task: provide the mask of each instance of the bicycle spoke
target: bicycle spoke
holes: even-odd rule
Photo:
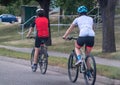
[[[40,62],[39,63],[40,69],[42,74],[45,74],[47,69],[48,61],[48,56],[46,54],[42,53],[40,57]]]
[[[94,85],[94,84],[96,80],[96,64],[93,56],[91,56],[86,59],[86,63],[88,68],[86,72],[84,73],[84,77],[87,85]]]
[[[71,54],[68,61],[68,72],[69,78],[71,82],[76,82],[76,81],[78,77],[78,71],[79,71],[78,67],[75,66],[76,60],[76,56],[73,54]]]

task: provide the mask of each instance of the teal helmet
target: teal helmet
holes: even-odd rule
[[[78,6],[77,12],[80,13],[87,13],[88,11],[87,7],[85,6],[80,6],[79,8]]]

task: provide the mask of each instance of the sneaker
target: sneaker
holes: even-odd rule
[[[89,80],[91,80],[92,77],[91,72],[89,69],[86,74]]]
[[[83,61],[80,59],[78,60],[77,61],[75,64],[77,66]]]
[[[78,55],[77,58],[77,63],[76,61],[75,66],[79,65],[82,61],[81,59],[81,55]]]
[[[37,64],[33,64],[32,67],[32,71],[35,72],[36,72],[37,68]]]
[[[93,77],[94,76],[93,69],[91,67],[90,72]]]

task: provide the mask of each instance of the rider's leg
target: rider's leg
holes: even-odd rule
[[[86,49],[86,56],[88,56],[89,56],[92,49],[92,47],[87,46]],[[87,62],[87,66],[90,71],[91,68],[90,61],[89,57],[88,57]]]
[[[40,43],[40,39],[37,37],[36,36],[35,43],[35,50],[34,57],[34,61],[32,67],[32,71],[35,72],[37,68],[37,62],[39,51]]]
[[[34,64],[37,64],[38,56],[39,52],[39,48],[35,47],[34,59]]]
[[[77,56],[80,55],[80,50],[81,46],[78,45],[76,41],[75,42],[75,51]]]
[[[86,52],[85,50],[87,56],[88,55],[89,55],[92,49],[92,47],[88,46],[86,46]]]
[[[36,72],[37,66],[37,61],[39,52],[39,48],[35,47],[34,60],[32,67],[32,71],[35,72]]]
[[[75,50],[77,57],[77,61],[75,65],[77,65],[81,62],[81,58],[80,51],[81,46],[78,45],[76,41],[75,42]]]

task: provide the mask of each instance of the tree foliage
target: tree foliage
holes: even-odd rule
[[[0,0],[1,5],[8,6],[11,4],[14,4],[18,2],[21,4],[22,3],[23,4],[27,4],[32,1],[34,0]]]
[[[20,12],[21,8],[21,5],[30,5],[28,4],[33,3],[31,5],[35,2],[37,1],[33,0],[5,0],[7,1],[3,0],[0,0],[0,4],[1,6],[0,10],[0,14],[5,13],[9,13],[17,15],[20,15],[21,11]]]
[[[76,10],[80,5],[84,5],[89,9],[87,10],[91,10],[93,8],[94,4],[94,0],[88,0],[90,1],[84,0],[55,0],[56,6],[60,6],[65,12],[65,14],[76,14],[77,13]]]

